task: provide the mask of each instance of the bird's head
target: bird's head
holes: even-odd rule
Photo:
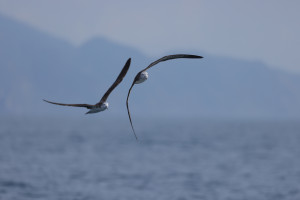
[[[103,102],[105,103],[102,103],[101,107],[105,109],[104,110],[108,109],[109,105],[108,102]]]

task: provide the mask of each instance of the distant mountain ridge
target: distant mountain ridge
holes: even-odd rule
[[[136,73],[158,58],[149,58],[136,49],[101,38],[95,38],[79,47],[75,47],[66,42],[23,24],[0,15],[0,111],[2,115],[82,115],[86,110],[54,106],[42,102],[43,98],[56,101],[70,103],[96,103],[115,79],[128,58],[132,57],[132,65],[122,84],[109,96],[110,112],[100,113],[98,117],[107,116],[126,116],[125,102],[128,90]],[[147,117],[166,116],[223,118],[300,118],[300,76],[277,70],[271,69],[263,63],[246,61],[210,55],[200,52],[187,52],[175,51],[171,53],[186,53],[203,55],[205,59],[197,60],[184,59],[162,63],[149,70],[149,80],[143,84],[134,88],[130,100],[130,106],[134,117],[143,116]]]

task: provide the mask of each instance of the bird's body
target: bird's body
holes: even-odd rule
[[[108,109],[109,104],[106,102],[103,103],[98,106],[99,105],[97,105],[91,108],[86,114],[92,114],[100,112],[105,110]]]
[[[139,84],[142,83],[148,79],[148,73],[145,71],[142,72],[137,74],[135,84]]]

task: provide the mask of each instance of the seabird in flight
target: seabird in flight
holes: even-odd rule
[[[44,100],[44,101],[52,104],[64,106],[83,107],[84,107],[90,110],[85,114],[88,114],[97,113],[105,110],[108,109],[109,104],[106,101],[111,92],[121,83],[127,72],[130,66],[131,60],[131,58],[129,58],[123,68],[119,75],[115,81],[111,86],[106,92],[98,103],[94,105],[86,104],[68,104],[52,102],[47,100]]]
[[[148,73],[145,71],[157,64],[161,62],[173,59],[184,58],[195,58],[199,59],[204,57],[201,56],[184,54],[174,54],[176,55],[171,55],[165,56],[151,63],[151,64],[141,71],[136,75],[130,88],[127,97],[126,104],[129,118],[132,129],[136,139],[137,139],[137,135],[136,134],[133,126],[131,117],[128,104],[129,96],[134,84],[139,84],[147,80],[148,78]]]

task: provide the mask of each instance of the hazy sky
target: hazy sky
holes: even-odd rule
[[[156,0],[149,1],[131,0],[126,1],[72,0],[0,0],[0,13],[21,20],[52,34],[58,36],[78,45],[95,36],[100,36],[135,47],[152,56],[160,56],[175,50],[182,52],[185,50],[204,51],[209,53],[237,58],[262,61],[273,66],[288,70],[300,72],[300,61],[299,57],[300,47],[300,11],[300,0],[253,0],[249,1],[235,0]]]

